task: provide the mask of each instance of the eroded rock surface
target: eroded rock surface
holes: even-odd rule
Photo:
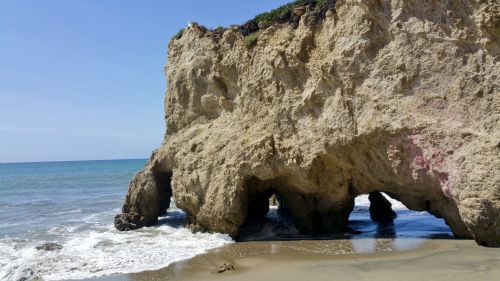
[[[170,204],[172,194],[171,183],[171,172],[158,169],[158,161],[155,157],[157,152],[154,152],[143,171],[136,174],[130,185],[121,214],[116,215],[114,223],[115,227],[119,230],[126,231],[136,229],[145,226],[150,226],[156,224],[159,216],[167,210]]]
[[[284,196],[299,231],[307,232],[333,232],[345,226],[357,195],[378,191],[387,193],[413,210],[425,210],[444,219],[457,237],[472,237],[481,245],[500,246],[500,46],[500,3],[494,0],[458,0],[436,1],[399,0],[341,0],[319,21],[311,19],[313,13],[306,8],[298,24],[275,24],[260,30],[256,44],[249,47],[238,28],[231,28],[215,33],[195,24],[169,43],[166,72],[168,87],[165,103],[167,130],[164,142],[143,170],[132,180],[118,227],[128,229],[154,224],[159,214],[169,206],[170,189],[177,206],[187,213],[190,224],[196,229],[221,232],[236,236],[248,217],[255,215],[250,204],[270,190]]]

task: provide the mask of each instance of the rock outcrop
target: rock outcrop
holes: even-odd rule
[[[369,196],[370,205],[369,210],[372,221],[382,223],[390,223],[398,216],[392,209],[392,205],[389,200],[388,200],[379,192],[371,192]]]
[[[187,213],[189,222],[195,229],[227,233],[235,237],[248,218],[263,214],[253,203],[277,193],[284,198],[298,229],[303,232],[334,232],[345,226],[357,195],[383,191],[413,210],[425,210],[444,219],[457,237],[473,237],[479,245],[500,247],[500,2],[493,0],[453,0],[431,1],[403,0],[340,0],[318,22],[312,9],[297,11],[294,16],[301,16],[298,24],[280,23],[260,26],[252,45],[247,44],[238,26],[213,32],[195,24],[169,43],[166,72],[168,87],[165,102],[167,129],[164,143],[153,155],[145,168],[131,183],[122,214],[117,217],[117,228],[131,229],[155,223],[159,214],[168,207],[171,191],[177,206]]]
[[[57,243],[51,242],[46,242],[46,243],[36,246],[35,248],[40,251],[41,250],[48,251],[52,251],[59,250],[63,248],[63,246]]]
[[[130,184],[128,193],[126,197],[124,205],[122,209],[123,213],[115,216],[114,224],[117,229],[126,231],[156,224],[159,216],[167,210],[170,204],[172,194],[171,181],[171,172],[166,171],[162,171],[157,168],[157,162],[154,152],[144,170],[136,175]]]

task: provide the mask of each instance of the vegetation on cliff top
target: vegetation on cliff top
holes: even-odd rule
[[[282,20],[289,18],[293,12],[293,9],[303,6],[311,5],[314,7],[318,7],[322,5],[327,0],[296,0],[292,2],[267,12],[262,13],[254,17],[253,21],[257,23],[262,23],[266,25],[271,25]]]
[[[287,23],[291,24],[295,27],[297,27],[302,14],[308,11],[312,12],[311,20],[318,22],[323,18],[327,11],[335,8],[335,0],[295,0],[291,2],[268,12],[261,13],[245,23],[236,27],[245,37],[245,45],[249,48],[255,46],[259,36],[259,31],[276,23]],[[212,35],[220,36],[226,28],[219,25],[217,28],[210,30]],[[183,35],[184,29],[182,29],[172,37],[179,40]]]
[[[245,35],[244,43],[246,47],[250,49],[256,45],[260,34],[260,30],[276,23],[289,23],[297,27],[301,16],[307,10],[312,10],[314,20],[318,21],[322,19],[328,10],[335,6],[335,0],[296,0],[292,2],[267,12],[257,15],[251,20],[240,26],[240,31]],[[302,12],[295,10],[303,7]]]
[[[178,39],[180,39],[181,38],[183,34],[185,29],[183,28],[184,29],[180,29],[173,37],[173,38]]]

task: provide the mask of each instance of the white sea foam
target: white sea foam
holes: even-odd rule
[[[0,239],[0,280],[16,280],[40,277],[46,280],[79,279],[95,277],[120,273],[130,273],[163,268],[176,261],[189,258],[209,250],[233,242],[229,236],[221,234],[198,233],[194,234],[182,227],[184,214],[178,210],[174,208],[159,226],[151,227],[129,232],[119,232],[110,224],[102,224],[112,220],[112,214],[119,212],[119,209],[109,210],[103,213],[95,213],[69,222],[81,224],[64,224],[53,227],[46,232],[53,237],[60,237],[53,241],[63,245],[62,249],[54,251],[38,251],[35,247],[47,241],[35,240],[6,238]],[[365,211],[370,204],[367,194],[356,197],[355,203],[356,207]],[[389,200],[396,211],[408,210],[403,204],[385,195]],[[422,214],[405,213],[401,219],[406,223],[405,217]],[[271,220],[276,212],[276,208],[272,206]],[[399,227],[398,231],[404,231],[405,228]],[[433,228],[443,227],[438,225]],[[422,231],[428,233],[428,229]]]
[[[366,195],[361,195],[355,198],[355,206],[365,207],[369,207],[370,206],[370,202],[368,198],[368,195],[364,194]],[[382,193],[390,202],[392,205],[392,209],[395,210],[408,210],[407,207],[400,202],[388,196],[387,194],[383,193]]]
[[[75,209],[66,211],[64,211],[54,212],[53,215],[61,215],[65,214],[80,213],[82,212],[82,209],[80,208]]]
[[[202,253],[209,249],[233,242],[228,235],[201,233],[193,234],[187,229],[180,227],[178,222],[177,225],[166,224],[127,232],[119,232],[111,225],[99,228],[75,232],[73,228],[58,228],[57,231],[69,233],[61,233],[66,239],[62,241],[55,241],[63,246],[62,250],[50,251],[38,251],[35,247],[44,242],[8,239],[0,239],[0,280],[17,280],[25,278],[41,277],[45,280],[78,279],[94,277],[119,273],[128,273],[159,269],[179,260],[186,259]]]

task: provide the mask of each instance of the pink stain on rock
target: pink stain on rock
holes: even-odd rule
[[[432,139],[426,139],[426,136],[415,130],[408,135],[396,138],[389,146],[388,153],[389,158],[394,164],[393,166],[398,174],[404,177],[412,177],[414,181],[425,181],[430,180],[439,185],[447,197],[451,197],[452,193],[452,187],[449,180],[449,172],[446,168],[446,157],[453,154],[453,150],[438,148],[438,142]],[[425,153],[430,150],[432,153]]]

